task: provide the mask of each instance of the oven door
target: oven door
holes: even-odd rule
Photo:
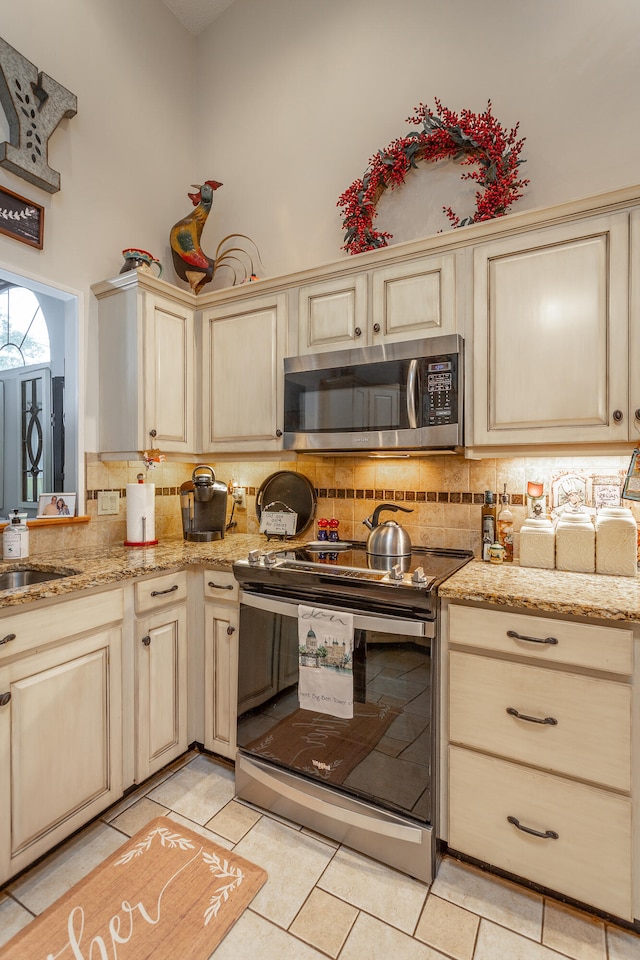
[[[424,879],[430,874],[429,838],[436,792],[434,781],[435,762],[434,621],[381,616],[353,609],[353,718],[348,719],[301,708],[298,693],[298,602],[243,592],[240,606],[236,794],[349,844]],[[373,847],[359,839],[371,811],[376,824],[367,831],[373,834]],[[401,851],[404,840],[417,863],[411,866]],[[341,607],[316,608],[334,612]],[[346,816],[350,808],[355,819]]]

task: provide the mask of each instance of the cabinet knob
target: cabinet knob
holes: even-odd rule
[[[379,323],[375,322],[373,326],[373,331],[375,334],[379,333],[381,328]]]
[[[5,706],[10,702],[11,698],[11,692],[6,692],[1,694],[0,695],[0,706]]]
[[[6,644],[7,643],[15,639],[16,637],[15,633],[11,633],[7,635],[0,639],[0,645]]]
[[[284,432],[280,429],[276,429],[275,436],[278,438],[282,437],[283,433]]]
[[[360,327],[356,326],[354,331],[355,337],[360,337],[362,333],[362,331]]]
[[[636,420],[640,421],[640,407],[635,409],[634,415]]]
[[[231,636],[235,631],[236,629],[234,626],[230,625],[226,629],[227,635]]]
[[[157,436],[157,432],[155,429],[151,429],[149,432],[149,436],[153,438],[154,438]]]
[[[616,423],[620,423],[623,419],[623,413],[621,410],[617,409],[613,411],[613,419]]]
[[[142,638],[142,644],[147,647],[150,645],[151,641],[151,636],[147,635]]]

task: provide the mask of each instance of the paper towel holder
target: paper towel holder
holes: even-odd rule
[[[152,500],[151,508],[147,507],[147,512],[139,516],[135,517],[136,521],[140,520],[141,540],[125,539],[124,545],[130,547],[141,547],[154,546],[158,544],[158,539],[154,539],[155,533],[155,515],[154,511],[155,505]],[[144,475],[137,474],[137,484],[127,484],[127,489],[131,487],[134,492],[139,485],[143,485],[148,489],[152,488],[154,490],[150,497],[155,498],[155,484],[144,485]],[[147,530],[152,530],[152,537],[147,539]],[[129,502],[127,506],[127,511],[129,511]]]

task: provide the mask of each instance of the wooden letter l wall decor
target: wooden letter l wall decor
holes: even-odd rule
[[[0,101],[9,125],[10,141],[0,142],[0,165],[20,177],[50,193],[54,193],[60,190],[60,174],[51,168],[47,163],[48,140],[62,119],[75,116],[77,109],[77,97],[35,66],[0,37]]]

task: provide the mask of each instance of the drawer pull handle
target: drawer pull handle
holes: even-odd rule
[[[558,639],[553,637],[542,638],[538,638],[521,635],[513,630],[508,630],[507,633],[508,637],[528,642],[553,645],[558,645]]]
[[[208,581],[208,586],[215,589],[224,590],[233,590],[234,586],[231,584],[219,584],[212,581]]]
[[[234,626],[230,625],[226,628],[227,635],[232,636],[236,629]]]
[[[518,712],[518,710],[512,707],[506,708],[507,715],[508,714],[519,719],[534,723],[550,725],[558,725],[558,720],[552,717],[540,718],[524,715]]]
[[[155,597],[164,595],[172,593],[178,590],[180,585],[174,584],[173,586],[165,590],[159,591],[155,590],[151,592],[151,597]]]
[[[5,706],[10,702],[11,698],[11,692],[6,692],[1,694],[0,695],[0,706]]]
[[[7,643],[15,639],[17,634],[11,633],[0,639],[0,645],[6,644]]]
[[[550,830],[543,832],[524,826],[514,816],[508,816],[507,821],[512,824],[518,829],[528,834],[544,839],[559,839],[559,835],[557,832]]]
[[[142,638],[142,644],[147,647],[150,645],[151,641],[151,636],[147,635]]]

